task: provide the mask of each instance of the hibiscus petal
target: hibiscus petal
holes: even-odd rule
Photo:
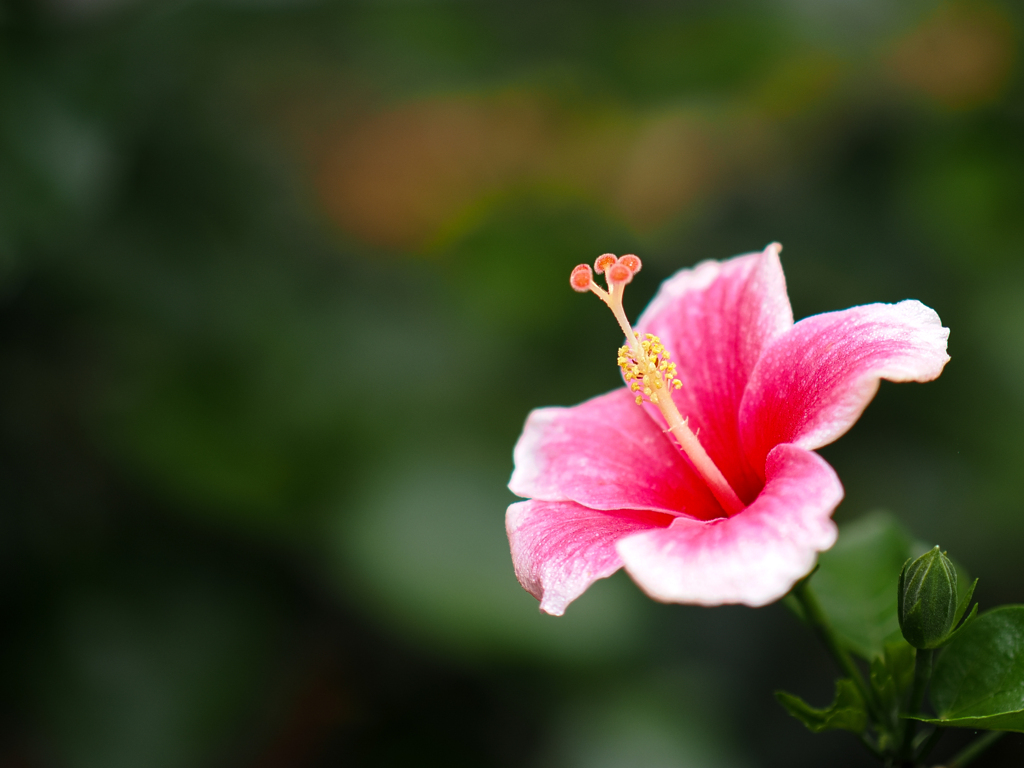
[[[519,496],[550,501],[573,501],[596,510],[645,509],[685,514],[701,519],[711,519],[725,514],[693,467],[657,424],[634,401],[634,396],[624,388],[594,398],[574,407],[537,409],[530,414],[514,451],[515,468],[508,487]]]
[[[913,299],[894,304],[871,304],[805,318],[768,346],[751,377],[739,411],[743,442],[748,461],[757,469],[771,448],[780,443],[792,443],[812,450],[834,441],[851,427],[878,390],[880,380],[924,382],[938,377],[949,357],[946,353],[947,331],[933,310]]]
[[[523,587],[541,601],[541,610],[553,615],[562,615],[567,605],[584,592],[594,581],[611,575],[623,565],[614,546],[618,540],[635,532],[668,525],[673,518],[663,514],[639,510],[598,511],[572,502],[550,502],[531,500],[512,504],[507,510],[506,524],[516,576]]]
[[[742,499],[751,501],[761,487],[761,475],[746,465],[739,437],[738,415],[741,399],[750,375],[766,345],[794,325],[776,243],[761,252],[737,257],[721,262],[709,261],[681,271],[665,282],[637,323],[637,331],[658,335],[676,363],[681,389],[671,391],[675,403],[694,431],[699,430],[699,441]],[[660,424],[661,417],[653,406],[648,410]]]
[[[830,515],[843,497],[843,489],[831,467],[816,454],[791,445],[779,445],[767,456],[767,482],[762,492],[749,507],[734,517],[704,522],[677,517],[669,528],[638,533],[620,540],[616,547],[628,572],[648,595],[660,601],[709,605],[740,603],[757,608],[785,596],[794,583],[812,570],[818,552],[831,547],[838,533]]]

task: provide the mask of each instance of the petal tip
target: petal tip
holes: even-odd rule
[[[539,610],[542,614],[558,617],[564,615],[567,605],[562,601],[542,599],[540,603]]]

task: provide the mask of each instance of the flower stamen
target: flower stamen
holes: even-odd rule
[[[646,333],[646,338],[639,341],[646,359],[640,361],[628,346],[624,346],[619,349],[617,362],[622,370],[625,382],[633,382],[630,386],[632,391],[641,391],[650,398],[651,402],[657,403],[658,396],[656,391],[668,386],[679,390],[683,383],[676,378],[676,364],[669,362],[670,355],[656,335]],[[637,405],[642,404],[644,398],[639,394],[636,399]]]
[[[625,286],[642,267],[640,259],[631,254],[616,258],[613,254],[603,254],[597,258],[592,271],[589,265],[580,264],[571,272],[570,283],[574,290],[581,292],[592,291],[610,308],[624,334],[627,343],[618,350],[617,362],[630,391],[636,394],[636,403],[641,406],[645,399],[658,408],[683,451],[689,458],[727,514],[732,515],[742,510],[745,506],[721,472],[708,455],[676,407],[671,396],[671,390],[682,388],[682,383],[677,377],[676,363],[670,361],[670,355],[658,337],[652,334],[641,335],[633,331],[622,307],[622,297]],[[598,286],[593,278],[593,272],[605,275],[608,291]]]

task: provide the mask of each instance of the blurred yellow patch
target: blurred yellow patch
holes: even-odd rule
[[[999,96],[1008,80],[1016,54],[1017,36],[1010,20],[1001,10],[991,5],[971,2],[944,5],[920,26],[898,41],[886,58],[886,62],[894,78],[906,87],[922,92],[946,107],[956,109],[970,108],[993,100]]]
[[[783,60],[767,75],[754,95],[754,103],[768,114],[781,119],[797,115],[820,104],[839,84],[844,73],[843,61],[823,51],[815,51],[804,55],[799,55]]]
[[[398,106],[357,119],[353,125],[328,130],[314,150],[317,188],[324,207],[341,228],[364,241],[385,248],[420,251],[470,218],[482,201],[526,185],[540,186],[585,199],[612,212],[639,233],[651,231],[682,215],[703,196],[716,190],[730,171],[770,157],[765,140],[772,135],[765,124],[738,110],[671,110],[642,114],[616,108],[569,114],[552,106],[541,94],[520,93],[495,96],[445,96]]]
[[[685,114],[671,114],[654,119],[643,125],[625,151],[620,174],[614,195],[614,205],[634,228],[642,230],[656,227],[687,207],[711,186],[720,168],[719,154],[713,145],[710,127],[705,122]]]
[[[551,142],[542,111],[528,99],[481,100],[444,98],[403,105],[388,111],[370,115],[355,125],[328,138],[321,157],[317,158],[319,194],[329,214],[341,227],[363,240],[381,246],[401,249],[414,247],[429,239],[449,216],[471,204],[475,199],[530,172],[545,154]]]

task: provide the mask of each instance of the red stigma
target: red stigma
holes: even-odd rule
[[[603,273],[618,262],[614,254],[607,253],[598,257],[595,262],[594,269],[599,274]]]
[[[578,264],[572,271],[570,278],[571,287],[578,292],[584,292],[588,291],[593,278],[590,265],[584,264]]]
[[[617,263],[626,267],[634,275],[639,272],[642,266],[641,260],[635,255],[631,254],[621,256],[618,260]]]
[[[625,284],[631,281],[634,273],[625,265],[617,262],[608,269],[606,277],[610,283],[617,284]]]

